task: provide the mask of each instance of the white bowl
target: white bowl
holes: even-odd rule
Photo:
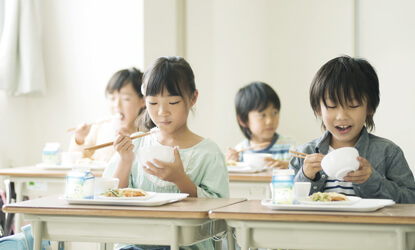
[[[174,148],[172,147],[160,145],[153,145],[155,146],[143,147],[138,149],[137,153],[137,157],[142,166],[146,166],[146,162],[154,162],[154,159],[157,159],[161,161],[168,162],[174,162],[175,159],[174,154]]]
[[[359,166],[359,162],[357,158],[359,155],[357,150],[353,147],[344,147],[335,150],[326,155],[322,160],[321,165],[324,171],[328,176],[336,179],[341,180],[346,176],[348,172],[357,170]]]
[[[262,169],[267,163],[266,159],[268,158],[272,158],[272,154],[266,153],[245,153],[247,154],[243,154],[243,162],[245,163],[254,169]]]
[[[73,165],[77,163],[77,161],[83,158],[83,153],[81,152],[62,152],[62,157],[61,161],[62,165]]]
[[[94,191],[94,195],[99,195],[105,192],[110,189],[117,189],[119,184],[119,179],[117,178],[104,177],[102,178],[95,178]]]

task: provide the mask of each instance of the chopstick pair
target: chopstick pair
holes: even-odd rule
[[[248,150],[258,148],[264,147],[269,145],[271,143],[268,142],[259,144],[246,148],[242,149],[236,152],[238,153]]]
[[[83,150],[91,151],[89,150],[95,150],[103,148],[110,146],[112,146],[114,142],[110,142],[102,144],[101,144],[89,147],[87,147]],[[130,137],[132,140],[135,139],[139,138],[155,133],[159,132],[159,130],[157,127],[152,129],[149,132]]]
[[[100,124],[103,123],[108,122],[115,119],[120,119],[121,117],[121,115],[116,115],[108,118],[93,122],[89,123],[88,125]],[[70,128],[65,131],[68,132],[74,131],[78,128],[76,127],[72,128]]]
[[[292,157],[295,157],[305,159],[308,154],[307,154],[300,152],[294,151],[290,151]]]

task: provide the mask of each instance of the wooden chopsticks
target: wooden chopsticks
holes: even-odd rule
[[[114,116],[112,117],[98,121],[90,123],[87,125],[99,124],[103,123],[108,122],[115,119],[120,119],[120,116]],[[75,127],[74,128],[70,128],[65,131],[68,132],[74,131],[78,128]]]
[[[307,154],[300,152],[294,151],[290,151],[292,157],[302,158],[305,159],[308,154]]]
[[[109,143],[100,144],[95,146],[87,147],[83,150],[87,150],[89,151],[91,150],[95,150],[103,148],[110,146],[112,146],[114,142],[107,142]],[[152,131],[145,133],[130,137],[131,139],[135,139],[149,135],[155,132],[153,131]]]
[[[242,149],[236,152],[238,153],[248,150],[256,148],[259,148],[264,147],[270,144],[271,143],[268,142],[259,144],[246,148]]]

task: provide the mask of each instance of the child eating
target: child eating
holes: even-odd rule
[[[414,178],[402,151],[398,146],[389,140],[368,133],[375,127],[373,117],[380,100],[379,93],[379,84],[377,75],[374,69],[366,60],[342,56],[331,60],[321,67],[313,79],[310,89],[310,102],[316,116],[322,119],[322,126],[326,131],[321,137],[299,147],[298,151],[308,154],[305,159],[293,158],[289,166],[297,172],[295,181],[312,183],[310,193],[323,192],[334,192],[368,198],[392,199],[397,203],[415,203],[415,185]],[[359,167],[357,171],[349,172],[342,182],[328,176],[322,169],[321,162],[325,154],[342,147],[355,147],[359,152]]]

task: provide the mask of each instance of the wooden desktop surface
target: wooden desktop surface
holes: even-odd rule
[[[57,178],[65,178],[67,174],[67,173],[71,171],[70,169],[45,169],[40,167],[32,166],[26,166],[24,167],[20,167],[10,168],[0,169],[0,175],[6,176],[21,177],[32,177]],[[101,177],[103,172],[103,170],[94,170],[94,169],[90,171],[96,176],[94,177]]]
[[[242,203],[235,204],[211,211],[209,217],[215,219],[266,221],[295,222],[318,222],[341,223],[392,224],[404,224],[411,225],[415,224],[415,204],[397,204],[385,207],[373,212],[359,212],[309,211],[294,211],[272,210],[267,207],[262,205],[260,200],[249,200]]]
[[[70,205],[66,200],[60,199],[58,194],[52,196],[15,203],[8,204],[3,206],[3,211],[9,213],[22,213],[56,215],[70,215],[93,216],[124,217],[164,218],[208,218],[208,211],[244,201],[247,199],[233,198],[194,198],[190,197],[180,201],[160,206],[144,207],[146,206],[124,206],[102,205]]]

